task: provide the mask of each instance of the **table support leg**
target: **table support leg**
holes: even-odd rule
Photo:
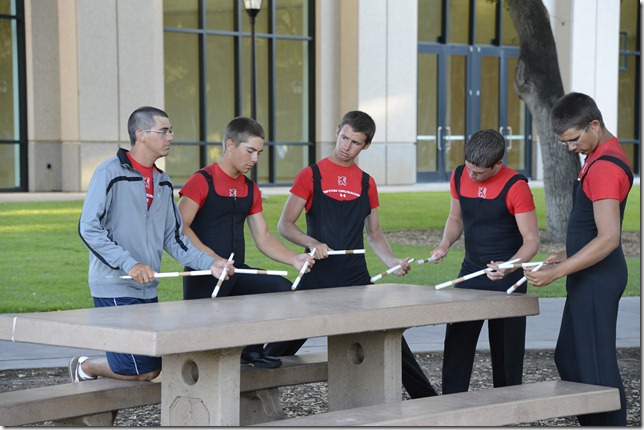
[[[336,336],[329,336],[328,341],[328,385],[329,411],[345,409],[362,406],[400,401],[402,397],[401,344],[403,329],[383,331],[359,333]]]
[[[168,355],[163,357],[161,412],[161,426],[238,426],[240,418],[240,356],[242,347],[217,350]]]

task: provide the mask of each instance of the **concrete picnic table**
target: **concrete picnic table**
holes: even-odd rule
[[[240,353],[245,345],[313,337],[328,336],[328,381],[329,411],[401,401],[401,337],[404,330],[411,327],[466,321],[533,315],[539,314],[538,298],[533,295],[460,289],[437,290],[430,285],[382,284],[195,300],[166,302],[120,307],[82,309],[66,311],[0,315],[0,340],[7,340],[156,356],[163,357],[161,404],[161,426],[240,425]]]

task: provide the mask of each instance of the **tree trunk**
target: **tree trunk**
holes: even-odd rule
[[[572,188],[580,168],[580,162],[577,154],[568,152],[566,147],[558,143],[557,138],[551,129],[549,116],[552,106],[564,93],[557,59],[556,48],[547,10],[541,0],[507,0],[510,15],[520,40],[520,54],[515,73],[515,89],[520,97],[527,105],[537,125],[543,163],[546,207],[547,237],[548,241],[565,242],[569,216],[572,206]]]

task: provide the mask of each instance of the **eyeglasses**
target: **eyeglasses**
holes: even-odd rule
[[[573,148],[576,148],[579,142],[587,130],[588,126],[586,126],[579,137],[577,139],[566,141],[558,140],[559,143],[563,145],[569,147],[567,146],[572,145]]]
[[[162,134],[163,137],[167,137],[169,135],[174,135],[174,131],[171,129],[163,129],[161,130],[142,130],[145,132],[153,132]]]

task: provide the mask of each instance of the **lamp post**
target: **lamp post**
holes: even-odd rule
[[[256,68],[255,35],[255,23],[257,14],[260,12],[262,4],[262,0],[244,0],[244,7],[250,18],[251,28],[251,118],[256,119]]]
[[[251,28],[251,118],[255,120],[257,119],[256,114],[256,63],[255,40],[255,23],[257,14],[260,12],[262,4],[262,0],[244,0],[244,7],[250,18]],[[257,182],[257,168],[255,164],[252,169],[251,174],[251,179],[255,182]]]

